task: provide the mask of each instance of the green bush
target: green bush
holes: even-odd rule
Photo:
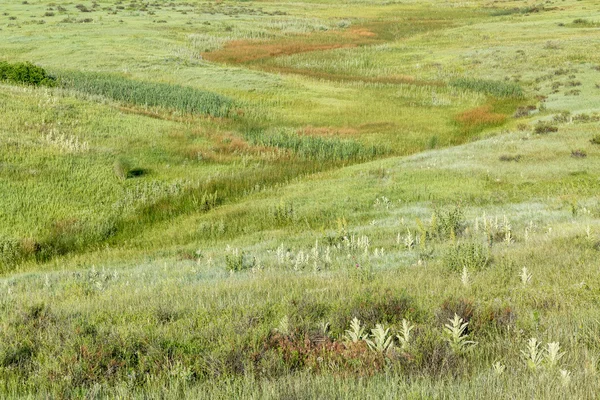
[[[10,63],[6,62],[0,62],[0,81],[7,81],[13,83],[19,83],[37,86],[56,86],[56,79],[48,74],[44,69],[29,62]]]
[[[444,255],[444,263],[447,269],[452,271],[459,272],[465,267],[470,271],[478,271],[483,269],[490,263],[491,259],[489,248],[482,244],[469,242],[471,243],[460,243],[449,248]]]

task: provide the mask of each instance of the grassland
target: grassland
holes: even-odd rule
[[[126,2],[113,0],[77,3],[7,0],[0,11],[0,398],[580,398],[596,398],[599,388],[600,349],[599,274],[600,237],[600,49],[597,1],[472,1],[308,1]],[[4,72],[17,62],[31,62],[48,72],[30,85]]]

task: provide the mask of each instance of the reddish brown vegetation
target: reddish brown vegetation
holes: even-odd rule
[[[456,116],[455,119],[461,126],[464,130],[469,131],[478,130],[487,127],[496,126],[504,123],[507,117],[506,115],[492,112],[490,104],[464,111]]]

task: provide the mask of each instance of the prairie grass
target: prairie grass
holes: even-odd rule
[[[78,91],[91,95],[102,96],[120,102],[146,107],[161,107],[167,109],[173,109],[185,113],[196,113],[219,117],[225,117],[229,115],[235,106],[234,102],[230,99],[210,92],[189,87],[177,86],[159,83],[137,81],[118,76],[94,73],[69,72],[57,74],[62,86],[67,89]]]
[[[224,398],[597,398],[600,353],[597,297],[600,238],[598,82],[598,43],[593,24],[598,18],[593,0],[568,0],[540,5],[505,2],[412,0],[403,2],[311,0],[307,2],[125,2],[110,0],[78,4],[37,3],[7,0],[0,11],[0,53],[9,65],[30,61],[61,78],[57,86],[31,85],[4,79],[0,90],[0,398]]]

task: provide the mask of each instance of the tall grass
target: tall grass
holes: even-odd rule
[[[62,86],[66,88],[89,94],[103,96],[121,102],[150,107],[160,107],[168,109],[174,109],[186,113],[195,113],[219,117],[228,117],[235,106],[234,101],[226,97],[211,92],[183,86],[161,83],[138,81],[111,74],[72,72],[63,72],[58,75]]]
[[[290,150],[300,159],[318,161],[336,161],[367,160],[390,152],[382,146],[365,146],[355,141],[336,138],[324,138],[316,136],[304,136],[285,129],[265,130],[254,128],[245,129],[244,136],[249,142],[256,145],[269,146]]]
[[[458,78],[450,81],[449,85],[457,88],[469,90],[500,98],[505,98],[509,97],[520,98],[524,98],[524,93],[520,85],[510,82],[505,82],[494,80],[463,78]]]

